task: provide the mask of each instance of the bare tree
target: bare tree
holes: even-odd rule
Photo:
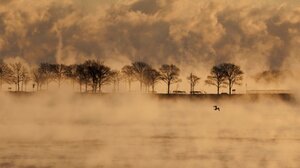
[[[220,94],[220,88],[226,87],[226,78],[225,78],[223,69],[219,66],[213,66],[213,68],[212,68],[209,76],[207,76],[207,80],[205,80],[205,83],[209,85],[212,85],[217,87],[217,94]]]
[[[42,85],[46,82],[46,77],[45,75],[40,68],[36,68],[32,70],[32,79],[33,81],[36,85],[37,92],[38,91],[42,89]]]
[[[40,67],[38,68],[40,72],[38,73],[42,73],[46,84],[47,90],[48,90],[50,82],[54,79],[53,78],[51,67],[51,64],[47,63],[42,63],[38,66]]]
[[[193,94],[195,93],[195,87],[200,80],[201,78],[191,73],[190,76],[187,77],[187,78],[190,83],[190,93]]]
[[[93,92],[95,93],[97,92],[98,78],[98,63],[96,61],[92,60],[87,60],[84,64],[85,67],[86,65],[87,71],[91,80],[91,84]]]
[[[125,79],[126,81],[127,79],[128,85],[128,90],[130,93],[131,89],[131,85],[134,80],[135,82],[136,77],[135,79],[134,69],[133,71],[133,66],[127,65],[126,65],[122,68],[122,71],[121,71]]]
[[[107,66],[106,66],[101,63],[98,66],[98,81],[99,91],[101,94],[102,90],[102,86],[110,83],[112,79],[111,76],[112,78],[112,73],[111,69]]]
[[[72,81],[72,85],[73,89],[74,90],[76,79],[77,81],[77,75],[76,73],[77,65],[70,65],[65,67],[65,71],[64,75],[69,79]]]
[[[243,72],[240,68],[240,67],[234,64],[230,63],[224,63],[220,65],[219,65],[223,72],[224,76],[228,82],[229,94],[232,94],[232,89],[235,84],[237,85],[241,85],[241,81],[243,80]]]
[[[26,91],[27,85],[28,83],[31,79],[29,71],[28,72],[27,68],[23,67],[22,69],[21,76],[21,91]]]
[[[145,83],[147,86],[151,86],[152,90],[152,93],[156,92],[155,91],[155,84],[161,80],[161,76],[159,72],[156,70],[152,68],[151,68],[147,70],[145,74]]]
[[[92,60],[89,60],[84,63],[86,67],[89,74],[90,79],[91,77],[93,92],[97,93],[97,89],[99,86],[99,91],[101,94],[102,90],[102,86],[106,84],[109,84],[111,80],[112,73],[110,68],[104,65],[100,62]]]
[[[167,93],[170,94],[170,88],[171,84],[172,84],[176,83],[180,81],[179,77],[180,69],[176,66],[172,64],[170,65],[165,64],[161,66],[160,70],[161,74],[161,78],[167,85]]]
[[[25,80],[28,77],[24,77],[27,76],[28,71],[27,70],[22,63],[18,62],[16,63],[14,63],[10,64],[10,67],[12,71],[12,76],[11,80],[16,86],[16,91],[20,91],[20,86],[21,82]]]
[[[84,82],[85,86],[85,92],[89,91],[88,90],[88,86],[90,83],[90,75],[88,71],[88,68],[86,63],[78,65],[77,64],[76,71],[76,78],[79,83],[80,88],[80,92],[82,92],[82,85]]]
[[[120,81],[122,80],[122,76],[120,71],[115,71],[117,70],[111,72],[111,79],[113,83],[113,91],[115,92],[119,92],[120,90]]]
[[[50,64],[50,69],[51,75],[53,79],[53,80],[57,82],[59,89],[61,86],[61,82],[66,78],[67,70],[67,66],[62,64]]]
[[[9,83],[11,82],[12,72],[12,71],[8,65],[0,60],[0,90],[2,90],[2,86],[4,82]]]
[[[137,80],[140,82],[140,90],[141,92],[143,88],[144,78],[146,70],[150,68],[150,67],[147,63],[141,62],[134,62],[133,64],[132,62],[133,71]]]

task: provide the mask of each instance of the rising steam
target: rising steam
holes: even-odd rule
[[[15,167],[33,168],[38,167],[86,167],[90,168],[109,167],[164,167],[168,168],[187,167],[261,167],[272,168],[293,167],[298,168],[300,164],[299,103],[266,98],[253,101],[247,99],[213,100],[162,100],[151,96],[118,94],[104,95],[80,95],[66,89],[52,91],[29,94],[0,92],[0,167],[10,168]],[[225,62],[230,62],[240,65],[245,74],[245,83],[262,86],[266,89],[273,88],[267,84],[273,82],[299,91],[299,81],[298,77],[300,58],[300,3],[295,0],[268,0],[254,4],[250,1],[237,2],[233,0],[221,1],[191,0],[31,0],[0,0],[0,59],[4,59],[6,63],[20,62],[29,69],[42,62],[70,64],[81,63],[88,59],[97,59],[105,62],[114,69],[120,69],[124,65],[136,61],[145,61],[155,68],[165,63],[179,65],[185,78],[193,71],[197,71],[204,79],[213,65]],[[212,107],[217,104],[221,108],[221,112],[215,112]],[[295,97],[299,100],[299,93]]]
[[[100,58],[104,60],[121,60],[125,62],[141,60],[154,64],[158,64],[162,62],[171,62],[192,65],[196,67],[205,63],[240,62],[248,71],[252,69],[248,63],[255,62],[264,70],[274,70],[287,69],[292,61],[298,61],[300,26],[299,7],[297,3],[288,2],[282,5],[269,3],[253,5],[235,2],[231,4],[223,2],[188,1],[170,0],[147,0],[107,3],[92,1],[82,2],[78,0],[66,0],[62,1],[48,0],[32,2],[16,0],[14,1],[1,1],[0,14],[0,22],[1,26],[0,35],[0,52],[2,57],[20,56],[32,63],[38,63],[42,61],[65,63],[72,63],[79,62],[87,58]],[[86,10],[91,7],[95,10]]]
[[[284,166],[295,168],[299,165],[299,105],[280,101],[274,98],[270,99],[263,98],[254,102],[241,100],[221,101],[188,101],[158,100],[157,98],[135,95],[125,97],[111,96],[100,97],[96,96],[83,96],[56,92],[24,97],[16,96],[0,95],[0,143],[0,167],[86,167],[90,168],[105,167],[122,167],[126,165],[133,168],[144,167],[152,168],[161,166],[170,168],[191,167],[227,167],[238,168],[241,164],[245,167],[257,167],[280,168]],[[213,106],[217,103],[221,108],[220,112],[213,111]]]

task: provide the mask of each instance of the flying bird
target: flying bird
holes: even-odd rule
[[[213,106],[215,111],[220,111],[220,108],[217,106]]]

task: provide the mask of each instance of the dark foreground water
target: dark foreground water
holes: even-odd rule
[[[2,104],[1,111],[0,138],[0,168],[160,168],[282,168],[300,168],[300,121],[298,108],[283,104],[266,105],[262,104],[250,104],[237,105],[233,103],[221,103],[222,112],[216,112],[212,110],[213,103],[175,102],[153,102],[133,107],[133,104],[121,101],[115,106],[106,106],[107,102],[92,104],[80,101],[74,105],[66,106],[67,102],[59,103],[44,101],[39,106],[18,104],[15,108]]]

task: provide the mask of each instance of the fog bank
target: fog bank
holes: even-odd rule
[[[126,97],[114,96],[101,97],[97,96],[78,96],[66,94],[55,93],[20,97],[0,95],[0,134],[1,142],[0,165],[9,165],[13,167],[29,166],[42,167],[122,167],[126,166],[133,167],[222,167],[226,166],[233,167],[261,167],[278,168],[283,166],[296,167],[299,163],[300,136],[299,127],[300,120],[299,105],[284,102],[274,99],[267,99],[263,98],[254,102],[237,100],[216,102],[207,100],[198,101],[178,100],[165,100],[139,95],[134,95]],[[220,113],[213,110],[213,105],[218,105],[221,109]]]

